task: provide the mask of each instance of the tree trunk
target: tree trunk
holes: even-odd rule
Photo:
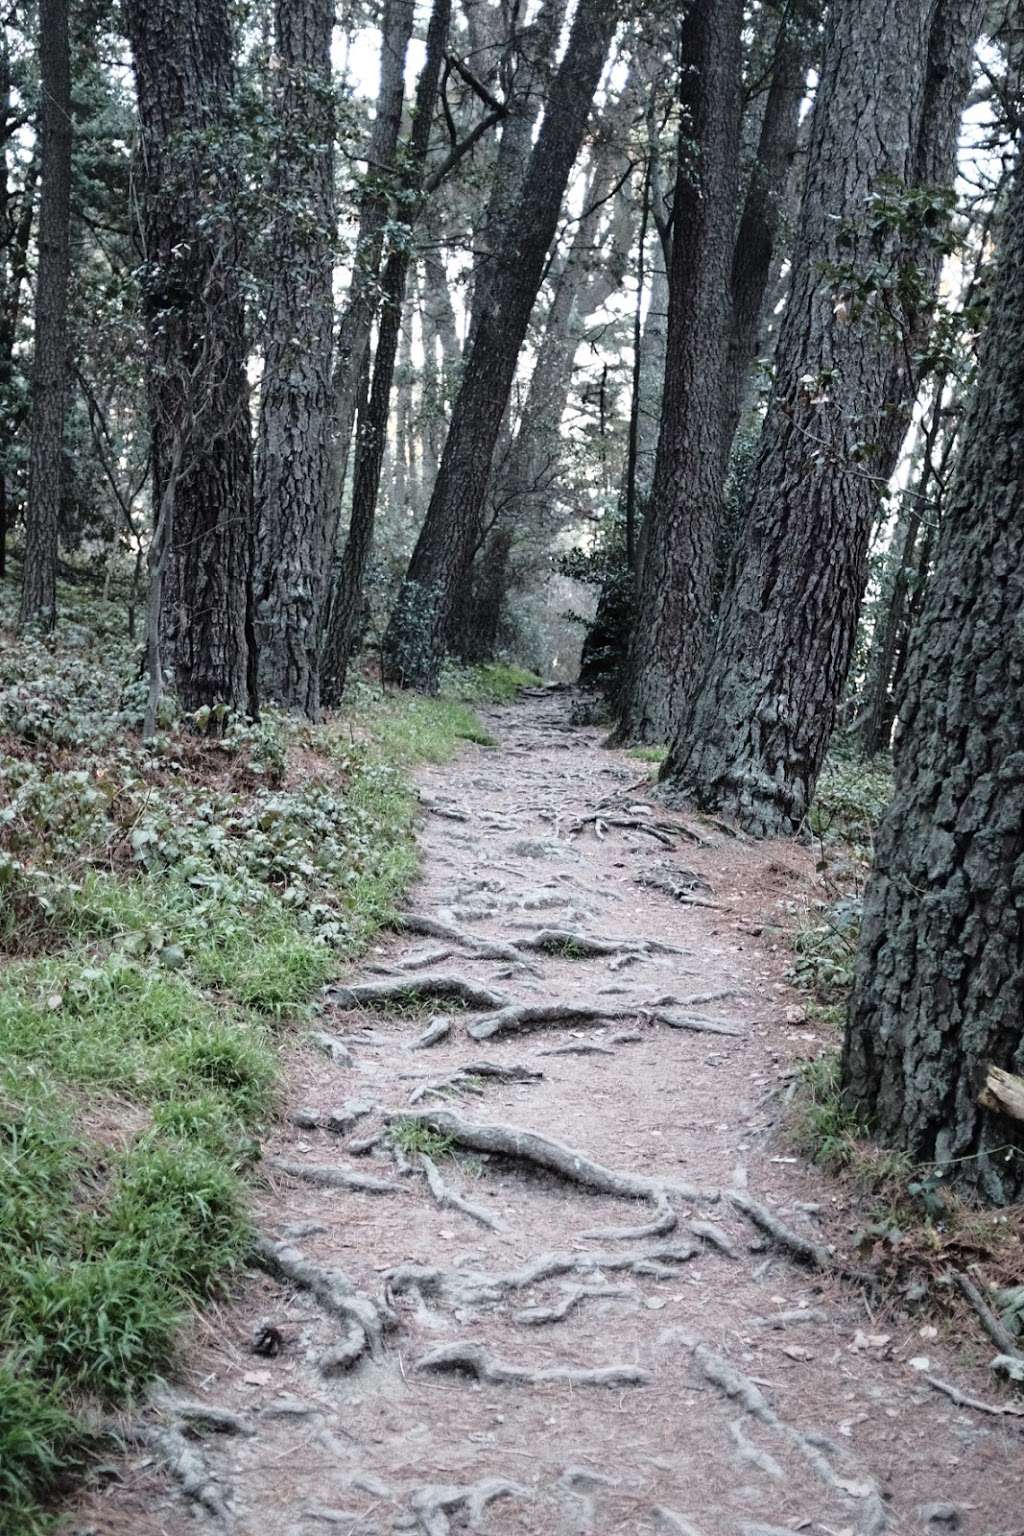
[[[3,289],[0,295],[0,577],[6,576],[6,540],[11,512],[8,487],[11,450],[21,429],[25,413],[25,401],[15,389],[14,357],[23,293],[28,287],[28,256],[35,205],[35,190],[38,177],[38,154],[34,154],[27,165],[20,194],[16,204],[12,201],[7,174],[6,143],[3,154],[4,182],[3,226],[9,231],[3,274]]]
[[[383,305],[371,381],[360,409],[357,454],[350,525],[328,628],[325,650],[325,696],[331,704],[341,701],[371,551],[396,360],[402,328],[405,294],[412,254],[412,240],[406,239],[389,254],[381,287]],[[427,154],[451,17],[451,0],[434,0],[427,38],[424,64],[418,81],[405,184],[407,198],[418,198]]]
[[[679,715],[704,651],[711,614],[711,594],[724,471],[722,442],[730,314],[729,277],[735,234],[732,212],[736,200],[741,101],[741,0],[697,0],[684,21],[681,34],[682,77],[666,363],[661,424],[654,480],[641,538],[634,624],[623,680],[619,741],[664,742]]]
[[[242,183],[241,148],[233,138],[234,40],[227,0],[129,0],[126,11],[135,71],[141,135],[140,172],[143,210],[144,308],[148,337],[148,382],[153,462],[152,486],[157,538],[168,538],[168,551],[160,616],[162,650],[173,666],[175,687],[186,712],[220,704],[241,713],[255,708],[254,659],[249,633],[252,536],[252,458],[244,322],[242,224],[238,202]],[[173,508],[173,526],[165,531],[158,526],[160,508]]]
[[[549,78],[565,8],[564,0],[542,0],[536,20],[517,35],[513,27],[504,62],[511,81],[506,96],[507,113],[502,124],[488,198],[481,223],[474,232],[475,257],[469,331],[469,346],[474,342],[482,313],[490,301],[491,282],[500,271],[500,255],[510,221],[522,190],[531,153],[534,130],[544,102],[543,88]]]
[[[552,536],[558,527],[549,514],[564,456],[563,419],[571,391],[577,356],[593,315],[622,287],[628,261],[634,219],[623,140],[637,93],[635,76],[630,76],[619,98],[606,112],[584,197],[583,212],[555,284],[516,433],[505,455],[496,455],[488,497],[488,532],[476,554],[472,576],[472,590],[459,633],[449,631],[449,644],[467,663],[492,659],[514,566],[513,553],[518,538],[543,537],[546,526]]]
[[[927,331],[941,257],[942,199],[953,175],[957,132],[983,7],[979,0],[910,0],[894,8],[883,0],[840,0],[831,11],[789,296],[778,344],[775,387],[755,464],[748,521],[718,630],[717,645],[698,692],[685,711],[662,776],[704,806],[736,816],[755,836],[793,831],[806,814],[831,732],[851,653],[866,576],[868,543],[881,488],[891,477],[918,382],[912,365]],[[940,190],[937,200],[918,185],[925,164]]]
[[[334,0],[275,0],[274,163],[270,172],[272,270],[266,320],[267,333],[256,462],[254,612],[260,698],[316,719],[319,711],[320,602],[325,580],[325,546],[333,512],[331,356],[333,320],[334,174],[334,117],[331,64]]]
[[[1024,176],[1017,170],[975,397],[965,426],[963,454],[942,526],[935,573],[917,629],[903,696],[895,799],[882,827],[868,891],[843,1058],[843,1085],[848,1102],[869,1119],[880,1140],[940,1169],[998,1203],[1024,1196],[1024,1124],[978,1101],[990,1064],[1019,1076],[1024,1069],[1024,926],[1019,895],[1024,845],[1024,632],[1020,624],[1024,598],[1024,354]]]
[[[733,250],[730,284],[732,313],[724,392],[723,473],[739,423],[752,368],[760,350],[766,291],[777,252],[777,238],[797,144],[801,106],[805,97],[808,69],[817,52],[819,0],[803,0],[785,11],[775,41],[772,72],[761,119],[757,148],[746,191]]]
[[[333,501],[333,524],[327,531],[329,557],[335,545],[359,389],[379,300],[378,277],[382,258],[384,234],[391,212],[394,187],[389,180],[393,173],[401,125],[405,88],[404,79],[405,61],[414,21],[414,0],[385,0],[381,29],[380,77],[375,114],[367,155],[367,177],[361,199],[360,217],[350,289],[338,330],[334,377],[337,447]]]
[[[616,26],[617,7],[613,0],[598,0],[577,10],[566,51],[554,81],[524,186],[496,264],[474,342],[469,351],[433,496],[386,637],[387,670],[391,680],[431,690],[436,686],[455,596],[468,575],[478,540],[493,452],[507,404],[517,361],[556,227],[565,188],[584,136],[592,100]]]
[[[50,630],[56,622],[56,579],[67,381],[72,131],[67,0],[39,0],[39,47],[41,86],[39,120],[40,148],[40,193],[33,363],[31,380],[28,496],[20,624]]]

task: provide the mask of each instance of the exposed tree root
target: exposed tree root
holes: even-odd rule
[[[611,827],[644,832],[669,849],[675,848],[675,835],[688,835],[687,829],[672,822],[650,820],[642,816],[632,816],[609,811],[595,811],[578,819],[569,829],[570,835],[580,832],[588,825],[594,825],[596,836],[602,837],[606,829]]]
[[[447,1076],[421,1084],[410,1093],[409,1100],[410,1107],[430,1096],[441,1098],[466,1095],[482,1096],[484,1079],[508,1082],[530,1082],[540,1080],[545,1076],[541,1070],[518,1064],[500,1064],[483,1061],[468,1063],[458,1068]]]
[[[508,1006],[510,999],[504,994],[498,993],[456,973],[416,974],[375,982],[356,983],[332,988],[329,994],[331,1000],[341,1008],[385,1007],[391,1004],[410,1004],[437,999],[455,1000],[475,1009],[500,1010]]]
[[[778,1330],[784,1329],[790,1326],[806,1323],[823,1323],[827,1321],[827,1314],[820,1308],[807,1307],[791,1309],[756,1319],[760,1325]]]
[[[552,1279],[571,1274],[594,1276],[604,1271],[625,1272],[662,1279],[672,1277],[677,1272],[673,1266],[689,1261],[702,1251],[697,1243],[675,1240],[636,1252],[553,1252],[542,1254],[520,1269],[499,1273],[466,1270],[450,1271],[411,1264],[399,1266],[386,1273],[387,1294],[395,1296],[410,1292],[425,1296],[445,1297],[454,1305],[492,1305],[502,1302],[518,1292]]]
[[[658,1523],[658,1528],[669,1536],[700,1536],[699,1531],[692,1523],[677,1513],[664,1506],[657,1506],[651,1511]]]
[[[654,1205],[654,1220],[640,1227],[620,1229],[601,1229],[581,1234],[588,1238],[614,1238],[629,1239],[669,1232],[678,1221],[669,1201],[669,1192],[689,1200],[707,1199],[710,1195],[669,1181],[609,1169],[571,1148],[533,1132],[498,1123],[473,1124],[450,1110],[422,1111],[412,1117],[458,1145],[519,1160],[556,1174],[570,1182],[600,1193],[631,1199],[643,1199]]]
[[[822,1437],[803,1432],[783,1421],[771,1406],[757,1385],[725,1359],[699,1342],[690,1339],[694,1359],[703,1377],[753,1417],[771,1429],[799,1451],[821,1481],[831,1490],[863,1503],[858,1530],[865,1536],[884,1531],[886,1523],[885,1511],[877,1485],[872,1478],[856,1481],[839,1476],[826,1455],[826,1449],[834,1453],[834,1447]]]
[[[268,1273],[311,1293],[324,1310],[344,1326],[345,1334],[341,1346],[327,1355],[322,1363],[324,1370],[339,1370],[342,1357],[351,1365],[365,1350],[376,1356],[382,1350],[384,1333],[397,1322],[395,1316],[385,1302],[377,1302],[359,1290],[344,1272],[337,1269],[327,1269],[307,1259],[300,1251],[286,1243],[276,1243],[262,1235],[254,1240],[254,1259]],[[362,1346],[354,1355],[356,1327],[362,1335]]]
[[[742,1026],[732,1022],[715,1020],[696,1015],[684,1015],[665,1008],[654,1008],[642,1005],[635,1010],[640,1016],[673,1029],[733,1037],[740,1037],[744,1032]]]
[[[602,1003],[584,1004],[509,1004],[485,1018],[476,1021],[468,1026],[468,1032],[473,1039],[484,1040],[501,1034],[518,1033],[549,1025],[563,1025],[602,1024],[636,1016],[640,1010],[639,1004],[619,1005]]]
[[[542,1326],[562,1320],[589,1299],[625,1296],[630,1293],[620,1287],[596,1285],[572,1287],[566,1290],[561,1301],[551,1307],[537,1306],[525,1308],[513,1314],[513,1322],[531,1326]]]
[[[786,1226],[765,1207],[742,1191],[730,1190],[728,1197],[732,1204],[746,1215],[750,1221],[777,1245],[802,1264],[817,1268],[829,1268],[832,1261],[827,1249],[806,1239]]]
[[[383,1194],[404,1193],[405,1187],[390,1180],[382,1179],[340,1166],[309,1164],[305,1162],[274,1158],[270,1166],[283,1173],[328,1188],[347,1189],[363,1193]]]
[[[447,1038],[451,1034],[452,1022],[450,1018],[441,1016],[433,1019],[416,1039],[408,1045],[410,1050],[417,1050],[429,1048]]]
[[[289,1118],[292,1124],[301,1129],[322,1129],[338,1135],[348,1134],[357,1122],[372,1113],[375,1106],[367,1101],[353,1099],[345,1101],[339,1109],[323,1112],[313,1109],[300,1109],[291,1114]]]
[[[687,1230],[707,1245],[713,1247],[731,1260],[738,1259],[739,1253],[729,1236],[716,1224],[703,1220],[691,1220],[686,1223]]]
[[[420,1152],[418,1161],[425,1175],[428,1186],[434,1198],[440,1206],[455,1209],[492,1231],[501,1230],[501,1225],[491,1212],[474,1204],[455,1192],[449,1189],[436,1165],[428,1155]]]
[[[536,1054],[542,1056],[583,1055],[600,1055],[614,1057],[616,1053],[610,1047],[591,1042],[581,1042],[580,1042],[539,1050]]]
[[[256,1432],[249,1422],[233,1411],[208,1404],[197,1402],[171,1402],[161,1405],[179,1421],[198,1431],[234,1436],[252,1437]]]
[[[410,1528],[420,1531],[423,1536],[449,1536],[451,1528],[448,1516],[464,1509],[471,1529],[477,1531],[489,1504],[502,1497],[531,1498],[529,1490],[517,1483],[499,1479],[486,1479],[472,1485],[431,1485],[415,1490],[408,1501],[414,1517]],[[404,1521],[395,1523],[398,1530],[405,1525]]]
[[[336,1063],[343,1066],[354,1066],[354,1059],[351,1052],[346,1043],[334,1036],[319,1030],[309,1032],[309,1039],[316,1047],[323,1051]]]
[[[785,1475],[782,1467],[772,1456],[755,1445],[746,1435],[741,1420],[736,1420],[729,1424],[730,1435],[736,1448],[737,1454],[741,1461],[754,1466],[776,1481],[782,1481]]]
[[[578,1386],[622,1387],[645,1385],[650,1379],[650,1373],[637,1366],[628,1365],[594,1368],[566,1366],[531,1368],[518,1366],[494,1357],[481,1345],[473,1343],[456,1343],[437,1348],[421,1358],[416,1364],[416,1370],[434,1373],[456,1372],[469,1374],[482,1382],[493,1384],[540,1385],[554,1383]]]
[[[1009,1331],[990,1308],[978,1288],[966,1273],[953,1270],[950,1274],[961,1293],[976,1312],[987,1334],[999,1350],[1001,1355],[1024,1365],[1024,1355],[1019,1350],[1016,1338]]]
[[[223,1530],[230,1528],[233,1516],[230,1506],[231,1492],[215,1475],[201,1451],[187,1436],[181,1424],[159,1427],[136,1423],[118,1431],[119,1438],[133,1444],[145,1446],[157,1456],[187,1498],[206,1513]]]
[[[991,1404],[975,1398],[965,1393],[955,1386],[929,1374],[924,1374],[924,1380],[933,1388],[949,1398],[959,1407],[969,1408],[990,1415],[1024,1418],[1024,1406],[1010,1403],[1002,1404]]]
[[[655,940],[639,940],[594,936],[578,930],[566,928],[544,928],[529,937],[515,942],[515,949],[543,952],[579,958],[595,958],[604,956],[641,955],[649,953],[678,955],[684,953],[678,947]]]
[[[442,920],[408,912],[398,914],[393,925],[398,930],[444,940],[467,950],[478,958],[517,961],[521,959],[518,949],[512,945],[481,938]]]

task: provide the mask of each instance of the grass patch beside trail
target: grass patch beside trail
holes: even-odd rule
[[[658,765],[664,762],[668,755],[668,747],[660,744],[655,746],[637,746],[628,749],[628,755],[638,761]]]
[[[323,985],[388,919],[416,871],[415,798],[406,773],[417,761],[443,762],[465,742],[491,743],[471,703],[507,699],[531,676],[504,667],[451,675],[436,700],[359,692],[347,713],[316,729],[277,718],[205,738],[168,708],[157,740],[142,744],[138,661],[116,607],[62,591],[62,621],[47,640],[13,635],[13,591],[0,585],[0,677],[0,1506],[4,1536],[32,1536],[50,1527],[45,1508],[83,1465],[92,1410],[128,1401],[171,1362],[181,1320],[204,1298],[217,1293],[244,1259],[250,1238],[245,1181],[276,1093],[276,1027],[310,1011]]]

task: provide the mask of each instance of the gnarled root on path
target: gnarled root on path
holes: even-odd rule
[[[480,1530],[480,1523],[489,1504],[501,1497],[531,1498],[529,1490],[517,1483],[500,1479],[485,1479],[471,1485],[430,1485],[414,1490],[408,1502],[413,1515],[393,1522],[395,1530],[409,1529],[421,1532],[423,1536],[449,1536],[451,1529],[448,1515],[464,1510],[468,1518],[470,1530]]]
[[[519,1366],[492,1356],[482,1345],[467,1342],[442,1346],[429,1352],[416,1363],[416,1370],[434,1373],[457,1372],[469,1374],[480,1381],[495,1384],[541,1385],[551,1383],[582,1386],[624,1387],[645,1385],[650,1379],[650,1373],[637,1366],[627,1365],[593,1368],[566,1366],[531,1368]]]
[[[492,1213],[481,1207],[474,1204],[455,1192],[449,1189],[435,1163],[427,1154],[421,1152],[418,1157],[418,1163],[424,1174],[430,1191],[439,1206],[455,1209],[492,1231],[501,1230],[500,1223]]]
[[[321,1361],[321,1369],[330,1372],[347,1369],[367,1351],[376,1356],[382,1350],[384,1333],[396,1324],[397,1319],[386,1303],[376,1301],[357,1289],[350,1278],[338,1269],[327,1269],[306,1258],[299,1250],[284,1242],[276,1243],[260,1234],[254,1241],[253,1256],[259,1267],[276,1278],[285,1280],[311,1293],[324,1310],[343,1325],[345,1331],[341,1345],[327,1353]]]
[[[538,1306],[528,1307],[513,1314],[513,1321],[527,1325],[538,1326],[561,1321],[579,1306],[589,1299],[621,1297],[630,1294],[625,1288],[600,1285],[571,1287],[566,1289],[560,1302],[550,1307]]]
[[[271,1161],[271,1166],[279,1172],[328,1188],[353,1190],[357,1192],[379,1194],[405,1193],[405,1186],[338,1165],[318,1165],[278,1158]]]
[[[444,1296],[454,1305],[490,1305],[499,1303],[519,1291],[567,1274],[594,1275],[606,1270],[663,1279],[673,1276],[676,1272],[673,1266],[689,1261],[702,1251],[697,1243],[675,1240],[638,1251],[602,1252],[552,1252],[541,1255],[518,1270],[496,1273],[465,1270],[451,1271],[409,1264],[399,1266],[386,1273],[387,1294],[395,1296],[410,1292],[421,1295]]]
[[[693,1201],[717,1198],[717,1192],[703,1192],[662,1179],[615,1171],[595,1162],[574,1149],[530,1131],[498,1123],[478,1124],[467,1121],[451,1110],[433,1110],[402,1117],[419,1122],[458,1145],[519,1160],[558,1175],[566,1180],[596,1192],[628,1199],[642,1199],[654,1206],[654,1219],[644,1226],[620,1229],[601,1229],[581,1234],[588,1238],[615,1238],[630,1239],[667,1233],[676,1225],[677,1217],[670,1204],[669,1193]]]
[[[435,999],[448,999],[458,1001],[471,1008],[487,1010],[501,1010],[509,1004],[509,997],[454,973],[412,974],[388,980],[333,986],[328,993],[329,999],[341,1008],[386,1007],[390,1005],[407,1005]]]
[[[771,1429],[800,1453],[826,1487],[859,1505],[859,1516],[856,1528],[858,1536],[880,1536],[887,1526],[887,1516],[880,1490],[874,1479],[866,1476],[855,1479],[838,1475],[825,1451],[835,1452],[836,1448],[822,1436],[804,1432],[785,1422],[771,1406],[758,1386],[723,1357],[692,1338],[687,1340],[693,1351],[693,1358],[702,1376],[731,1400],[736,1402],[751,1416]]]
[[[730,1191],[728,1197],[732,1204],[747,1216],[749,1220],[777,1245],[799,1262],[815,1268],[828,1268],[832,1262],[830,1254],[824,1246],[811,1242],[790,1229],[762,1205],[741,1191]]]
[[[148,1448],[164,1465],[185,1496],[208,1515],[223,1530],[228,1530],[232,1522],[231,1490],[218,1479],[199,1448],[189,1439],[181,1422],[163,1426],[135,1423],[117,1430],[117,1437],[123,1441]]]

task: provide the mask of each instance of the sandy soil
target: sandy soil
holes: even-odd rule
[[[796,1160],[779,1129],[795,1065],[824,1044],[785,982],[785,932],[814,885],[812,856],[796,846],[741,843],[650,804],[639,763],[602,748],[600,732],[570,727],[565,694],[492,713],[497,749],[469,748],[453,766],[422,773],[424,871],[409,908],[482,941],[516,944],[549,927],[624,941],[618,953],[589,958],[517,950],[511,960],[477,955],[468,943],[410,933],[376,946],[358,980],[453,972],[525,1004],[590,1003],[620,1016],[472,1040],[472,1010],[346,1009],[328,999],[319,1025],[350,1052],[348,1065],[295,1036],[281,1126],[268,1145],[256,1216],[269,1241],[312,1263],[320,1290],[254,1270],[229,1303],[196,1323],[179,1372],[149,1416],[158,1440],[134,1448],[80,1501],[66,1528],[81,1533],[184,1533],[201,1523],[249,1536],[479,1531],[494,1536],[695,1536],[873,1536],[884,1531],[1011,1536],[1024,1532],[1024,1419],[958,1407],[926,1380],[929,1374],[991,1403],[1007,1403],[986,1371],[904,1314],[872,1315],[862,1293],[827,1268],[803,1265],[755,1227],[730,1196],[745,1193],[810,1245],[848,1259],[852,1224],[834,1184]],[[657,1202],[598,1193],[521,1160],[458,1148],[435,1161],[446,1188],[476,1206],[493,1225],[433,1200],[415,1151],[403,1172],[386,1142],[354,1152],[419,1090],[478,1062],[530,1069],[523,1082],[482,1075],[418,1099],[415,1109],[534,1130],[614,1170],[708,1192],[698,1201],[670,1193],[674,1230],[636,1238],[586,1233],[650,1225]],[[487,1365],[555,1376],[501,1382],[421,1368],[431,1351],[476,1345]],[[241,1433],[210,1433],[183,1415],[183,1403],[230,1410]],[[320,1185],[309,1174],[337,1167],[382,1181],[379,1193]],[[563,1271],[531,1283],[520,1271],[544,1254],[563,1255]],[[449,1036],[427,1049],[409,1049],[432,1018],[449,1017]],[[340,1132],[322,1122],[353,1099],[370,1109]],[[707,904],[691,904],[645,883],[653,874]],[[260,1356],[251,1342],[262,1326],[278,1352]],[[159,1427],[186,1423],[188,1431],[159,1439]],[[535,1317],[566,1302],[561,1321]],[[611,1386],[585,1375],[613,1368]]]

